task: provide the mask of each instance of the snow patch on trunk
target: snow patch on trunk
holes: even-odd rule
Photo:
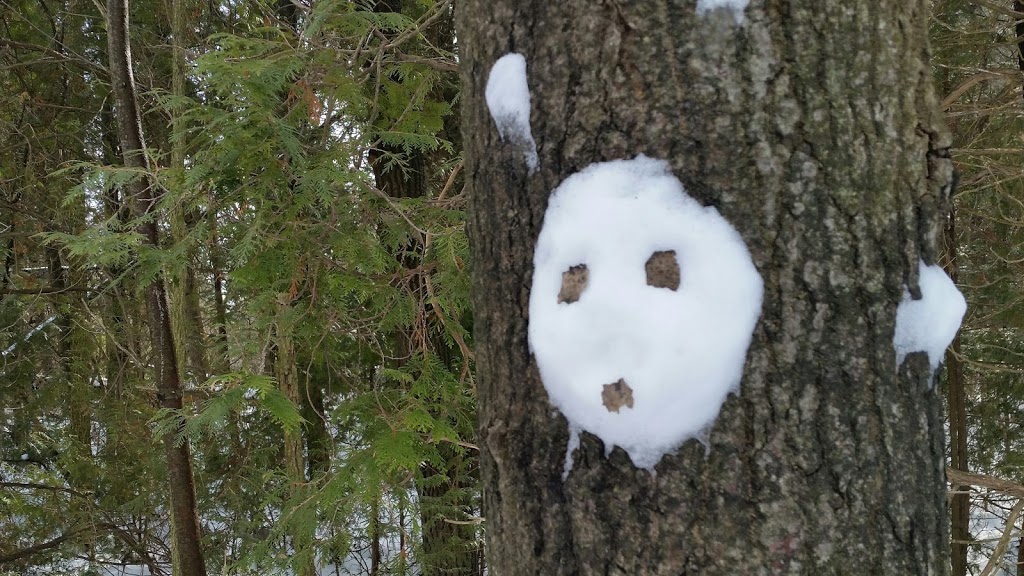
[[[698,0],[696,9],[698,15],[704,15],[711,10],[720,9],[727,9],[731,10],[737,23],[743,24],[744,20],[744,11],[748,4],[748,0]]]
[[[926,352],[933,371],[937,369],[943,358],[944,352],[956,336],[966,310],[966,301],[947,274],[937,265],[928,266],[921,260],[919,266],[919,282],[922,298],[918,300],[913,299],[908,289],[904,289],[903,299],[898,308],[893,343],[897,358],[897,367],[902,364],[907,355],[916,352]]]
[[[574,435],[581,429],[600,437],[609,451],[614,445],[624,448],[636,466],[652,470],[665,454],[709,430],[728,394],[738,390],[752,334],[761,312],[763,283],[741,236],[713,207],[703,207],[686,193],[665,162],[640,155],[636,159],[597,163],[566,179],[551,195],[535,250],[533,279],[529,304],[529,343],[551,402],[569,420],[570,436],[565,473],[571,471],[571,451],[578,445]]]
[[[509,53],[498,59],[492,67],[485,90],[485,99],[491,115],[496,125],[502,140],[522,149],[530,173],[535,172],[539,164],[535,141],[532,136],[530,124],[530,94],[527,81],[527,69],[525,57],[517,53]]]

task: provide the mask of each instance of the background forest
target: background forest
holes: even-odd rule
[[[453,0],[139,1],[132,4],[129,32],[144,142],[142,153],[126,147],[116,105],[117,51],[108,36],[117,0],[0,0],[0,487],[0,574],[171,574],[171,561],[201,554],[200,566],[179,573],[413,574],[473,576],[484,573],[476,448],[472,325],[461,160],[457,42],[453,26]],[[941,388],[948,398],[954,574],[1024,574],[1024,297],[1024,3],[1001,0],[934,0],[931,25],[934,75],[954,140],[960,183],[946,234],[946,264],[970,303],[964,329],[948,355]]]

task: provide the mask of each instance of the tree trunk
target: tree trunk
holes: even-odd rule
[[[1014,0],[1012,8],[1018,14],[1015,29],[1016,36],[1018,40],[1017,47],[1017,53],[1018,67],[1024,74],[1024,3],[1020,0]],[[1024,90],[1021,95],[1024,96]]]
[[[950,467],[957,470],[968,471],[968,453],[967,400],[963,368],[960,358],[960,337],[957,336],[945,357],[945,365],[949,430]],[[971,538],[969,529],[970,513],[970,501],[969,486],[955,485],[950,486],[954,492],[951,499],[951,554],[952,576],[966,576],[968,572],[968,543]],[[955,222],[955,211],[951,208],[949,219],[945,230],[947,262],[946,269],[948,275],[956,282],[957,278],[957,240]]]
[[[178,354],[187,360],[182,363],[183,373],[194,382],[201,384],[211,375],[206,353],[206,333],[200,300],[199,283],[196,273],[199,257],[197,247],[191,244],[186,251],[183,269],[177,272],[171,282],[172,290],[172,308],[174,315],[175,338],[179,345]],[[188,234],[198,226],[201,216],[191,200],[191,195],[185,189],[186,152],[187,138],[182,110],[174,110],[170,125],[171,145],[171,167],[177,172],[172,179],[172,184],[176,191],[176,196],[183,200],[171,212],[171,232],[175,242],[187,241]],[[173,0],[171,4],[172,56],[172,95],[178,98],[186,97],[186,73],[185,42],[188,32],[185,17],[184,0]]]
[[[118,129],[119,140],[125,166],[144,173],[127,187],[133,199],[135,217],[143,217],[139,231],[151,249],[160,248],[159,229],[155,218],[156,198],[155,183],[149,178],[141,120],[134,86],[129,35],[129,18],[126,0],[108,0],[106,4],[109,62],[112,93]],[[206,576],[202,553],[194,483],[188,441],[177,443],[174,432],[169,432],[163,439],[167,461],[175,572],[183,576]],[[159,273],[145,288],[158,402],[161,408],[181,411],[183,393],[163,274]]]
[[[324,399],[324,387],[330,389],[330,385],[317,381],[313,381],[307,374],[300,385],[301,414],[305,422],[303,426],[306,452],[307,456],[307,476],[311,481],[330,472],[333,440],[328,427],[328,415]]]
[[[473,196],[469,222],[472,246],[480,437],[489,568],[495,576],[519,574],[702,574],[949,574],[941,405],[924,355],[912,354],[897,372],[893,348],[894,318],[906,284],[916,293],[918,260],[934,263],[952,174],[949,145],[930,83],[926,29],[930,4],[924,0],[753,2],[739,21],[726,8],[697,14],[692,0],[623,2],[467,0],[458,4],[467,177]],[[635,467],[622,449],[607,454],[597,437],[584,433],[571,472],[562,480],[569,434],[566,418],[552,408],[527,342],[533,252],[550,193],[567,177],[593,163],[642,155],[667,161],[690,195],[714,208],[739,231],[764,282],[764,300],[738,392],[724,403],[704,446],[691,440],[656,464],[656,475]],[[531,173],[514,142],[502,141],[483,97],[490,67],[509,51],[525,55],[539,168]]]
[[[1016,576],[1024,576],[1024,536],[1018,538],[1018,543],[1016,564],[1016,568],[1015,572]]]
[[[119,398],[125,398],[129,382],[136,380],[131,359],[138,352],[137,339],[129,320],[131,312],[128,293],[125,285],[126,271],[120,264],[107,266],[106,273],[111,280],[109,303],[104,309],[106,315],[104,319],[109,327],[106,336],[107,362],[105,375],[108,392]],[[116,123],[111,104],[106,103],[101,113],[104,146],[102,159],[105,164],[112,165],[119,161],[118,154],[119,148]],[[124,192],[116,188],[111,188],[103,193],[102,200],[105,218],[116,218],[121,230],[127,225],[130,219],[129,201],[124,198]]]
[[[213,287],[214,307],[216,326],[214,371],[225,374],[231,370],[231,363],[227,327],[227,310],[225,285],[226,275],[222,259],[217,226],[217,204],[211,199],[208,218],[211,231],[208,245],[209,257],[214,283]]]
[[[380,516],[380,496],[376,496],[370,507],[371,519],[371,526],[370,537],[371,543],[370,576],[379,576],[382,557],[381,548],[381,542],[382,538]]]
[[[275,340],[276,352],[274,366],[279,389],[297,408],[302,406],[303,400],[300,391],[297,362],[297,355],[294,337],[296,311],[289,294],[279,294],[279,301],[277,305],[277,321],[275,325]],[[286,473],[291,486],[291,496],[296,506],[300,505],[301,487],[307,483],[303,432],[301,427],[284,430],[284,460]],[[315,537],[314,526],[305,526],[292,523],[292,528],[289,532],[294,552],[299,559],[295,568],[299,576],[312,576],[316,575],[315,553],[312,549]]]

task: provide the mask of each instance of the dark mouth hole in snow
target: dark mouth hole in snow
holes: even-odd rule
[[[580,296],[587,286],[588,280],[588,267],[584,264],[580,264],[571,267],[562,274],[562,282],[558,298],[558,303],[573,303],[579,300]]]
[[[646,261],[645,267],[647,278],[647,284],[654,287],[665,288],[676,291],[680,284],[680,269],[674,249],[667,251],[660,251],[654,252],[650,258]]]

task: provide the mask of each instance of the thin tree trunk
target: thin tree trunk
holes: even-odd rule
[[[3,260],[4,262],[2,270],[0,270],[0,288],[6,289],[12,285],[12,281],[14,277],[15,255],[15,241],[16,221],[13,220],[0,223],[8,227],[5,231],[9,235],[6,239]],[[4,198],[3,201],[12,205],[16,205],[21,196],[21,192],[15,192],[12,199]]]
[[[1022,74],[1024,74],[1024,3],[1020,0],[1014,0],[1013,5],[1013,10],[1018,14],[1014,29],[1017,37],[1017,53],[1018,67]],[[1024,97],[1024,90],[1022,90],[1022,97]]]
[[[196,381],[204,382],[210,373],[205,348],[205,328],[200,305],[199,285],[196,275],[198,256],[195,246],[186,251],[185,265],[172,284],[174,297],[172,303],[178,321],[173,324],[177,330],[176,341],[182,346],[178,353],[188,361],[183,364],[184,372]],[[171,122],[171,167],[179,173],[173,181],[178,196],[184,200],[184,207],[177,203],[171,217],[173,234],[176,242],[183,241],[189,232],[198,224],[200,217],[196,208],[189,200],[190,196],[184,189],[184,178],[186,155],[185,125],[180,111],[174,110]],[[171,9],[172,23],[172,94],[179,99],[185,97],[186,79],[185,40],[188,30],[185,20],[184,0],[173,0]]]
[[[133,79],[129,33],[129,14],[126,0],[108,0],[106,5],[111,84],[120,144],[125,166],[144,173],[127,187],[132,193],[135,217],[145,217],[138,229],[150,249],[160,249],[159,229],[155,218],[156,202],[155,185],[149,177],[141,119]],[[188,441],[177,442],[173,430],[162,438],[166,453],[172,525],[172,539],[176,572],[182,576],[206,576],[203,558],[190,451]],[[158,406],[165,409],[181,411],[183,391],[163,275],[159,273],[145,288],[155,370]]]
[[[945,356],[945,366],[949,427],[950,467],[965,472],[969,471],[968,458],[968,435],[966,401],[966,390],[962,364],[960,360],[961,347],[959,334]],[[968,543],[971,538],[969,529],[970,511],[970,501],[969,486],[953,484],[951,488],[954,492],[951,501],[951,554],[952,576],[966,576],[968,572]],[[957,282],[957,244],[955,210],[951,210],[945,232],[946,262],[945,270],[953,281]]]
[[[726,8],[697,15],[693,0],[594,3],[583,0],[466,0],[458,4],[467,180],[473,196],[469,219],[472,247],[479,420],[489,570],[494,576],[811,574],[938,575],[949,573],[942,414],[930,367],[922,354],[911,355],[897,371],[893,345],[895,314],[906,284],[916,293],[919,258],[934,264],[952,176],[949,147],[930,82],[926,29],[930,4],[925,0],[804,0],[751,2],[738,19]],[[564,179],[596,162],[634,158],[638,153],[667,161],[692,198],[716,210],[740,232],[764,281],[764,300],[738,392],[726,399],[704,444],[691,440],[659,461],[654,474],[634,466],[626,453],[584,432],[568,476],[563,480],[570,434],[567,421],[551,404],[527,341],[534,250],[550,194]],[[492,64],[510,51],[525,56],[531,100],[531,123],[540,165],[532,174],[515,142],[501,139],[483,96]]]
[[[295,338],[297,306],[305,295],[302,276],[309,271],[300,263],[300,276],[293,278],[293,283],[288,292],[279,294],[277,306],[277,321],[275,325],[275,351],[274,366],[279,388],[297,409],[301,410],[304,403],[298,376],[298,355]],[[291,496],[295,505],[299,505],[300,486],[307,484],[304,427],[285,429],[284,434],[284,456],[286,472],[291,484]],[[301,576],[314,576],[316,572],[316,557],[313,549],[316,525],[303,526],[293,523],[289,535],[296,554],[301,554],[302,559],[295,568]],[[290,0],[276,0],[276,13],[282,25],[282,33],[299,35],[299,13],[296,5]],[[281,115],[286,112],[286,93],[281,93]],[[293,187],[294,181],[287,181],[286,186]],[[291,158],[286,157],[285,162],[292,162]]]
[[[280,301],[278,305],[278,321],[275,326],[275,336],[276,353],[274,361],[274,369],[280,390],[297,408],[302,406],[297,368],[297,358],[293,334],[294,328],[292,315],[296,314],[291,301]],[[284,456],[286,473],[291,483],[293,500],[300,486],[306,483],[306,463],[302,427],[286,429],[284,433]],[[296,526],[290,535],[295,552],[303,554],[305,559],[299,567],[299,576],[312,576],[316,573],[315,556],[311,551],[315,526]],[[283,300],[288,295],[281,295]]]
[[[137,355],[139,347],[136,341],[136,335],[129,322],[129,300],[125,277],[127,272],[121,265],[111,265],[106,271],[111,280],[110,299],[106,319],[109,323],[105,341],[107,351],[106,382],[107,388],[115,397],[124,398],[129,381],[133,380],[134,371],[130,357]],[[116,121],[110,104],[106,103],[101,113],[104,145],[103,162],[111,166],[118,161],[117,152],[119,148]],[[130,221],[129,202],[117,188],[111,188],[103,193],[103,206],[107,217],[116,219],[122,228]]]
[[[213,289],[214,301],[214,310],[216,317],[216,356],[215,367],[218,372],[225,373],[231,371],[227,326],[227,313],[225,287],[225,273],[220,251],[217,223],[217,215],[215,202],[211,202],[209,217],[211,226],[211,236],[208,247],[214,283]]]
[[[324,388],[317,382],[312,382],[308,375],[303,379],[301,405],[304,427],[304,433],[307,457],[307,475],[311,480],[328,473],[330,469],[332,449],[332,438],[327,427],[326,410],[324,403]]]
[[[198,281],[195,273],[197,258],[196,249],[189,249],[187,253],[187,260],[179,278],[174,283],[174,297],[175,325],[177,329],[176,340],[182,344],[178,354],[184,356],[187,361],[183,365],[184,373],[197,383],[202,383],[211,375],[206,353],[205,323],[202,316]],[[194,213],[184,215],[180,222],[173,225],[175,241],[182,241],[189,230],[196,225]]]
[[[398,498],[398,505],[399,550],[399,573],[404,574],[407,567],[407,560],[408,556],[407,549],[406,527],[405,522],[406,519],[405,498]]]
[[[1024,3],[1019,0],[1015,0],[1013,4],[1014,11],[1018,13],[1018,19],[1015,25],[1015,32],[1018,39],[1018,67],[1024,75]],[[1024,536],[1021,536],[1018,542],[1018,552],[1016,568],[1016,576],[1024,576]],[[953,576],[960,576],[965,573],[958,572],[956,563],[958,551],[954,542],[954,567]],[[959,354],[959,337],[954,344],[954,350]],[[953,501],[954,519],[958,511],[957,502]],[[953,531],[953,539],[957,538],[957,527],[954,522]],[[964,454],[964,470],[967,470],[966,451],[965,445]],[[950,442],[953,450],[958,448],[951,436]],[[1022,87],[1022,98],[1024,98],[1024,87]],[[967,504],[963,506],[969,508],[969,499]],[[953,411],[951,402],[950,413]],[[966,550],[962,553],[966,555]]]
[[[371,512],[371,531],[370,535],[371,545],[371,553],[370,576],[378,576],[380,568],[382,556],[381,551],[381,540],[382,536],[381,532],[380,511],[380,495],[377,495],[371,505],[370,514]]]
[[[60,355],[61,369],[68,384],[68,401],[70,430],[77,443],[80,454],[91,455],[92,408],[90,401],[93,391],[89,381],[89,372],[88,359],[91,354],[81,320],[75,320],[86,316],[82,302],[77,295],[60,295],[67,286],[66,272],[59,252],[56,247],[49,246],[46,250],[50,272],[50,284],[56,292],[59,314],[59,318],[56,323],[60,330]]]
[[[1024,536],[1018,537],[1018,546],[1016,564],[1016,571],[1015,569],[1016,576],[1024,576]]]

